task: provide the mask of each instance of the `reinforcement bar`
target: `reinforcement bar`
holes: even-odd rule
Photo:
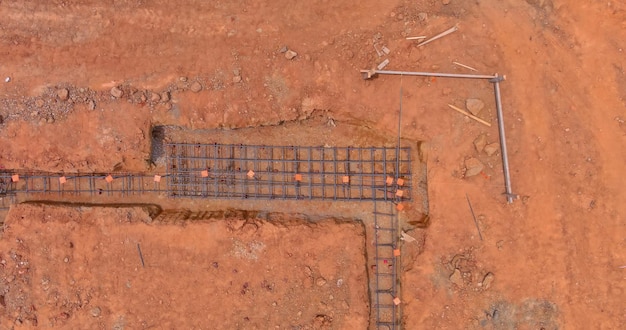
[[[411,200],[411,148],[381,147],[337,147],[281,146],[231,144],[205,144],[171,143],[165,145],[168,178],[167,183],[167,194],[173,197],[257,199],[285,199],[363,201],[392,201],[399,197],[405,200]],[[402,185],[400,192],[392,193],[386,188],[398,182]]]

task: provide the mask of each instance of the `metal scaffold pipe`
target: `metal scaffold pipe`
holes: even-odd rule
[[[499,82],[503,79],[497,76],[491,81],[494,85],[498,125],[500,145],[501,147],[501,153],[503,165],[503,169],[505,185],[506,195],[508,203],[512,203],[514,195],[512,192],[510,176],[508,157],[504,124],[501,100]]]
[[[397,71],[379,70],[361,70],[361,74],[363,72],[365,80],[371,78],[377,74],[393,75],[414,76],[438,77],[447,78],[455,78],[478,79],[501,79],[504,77],[499,77],[496,75],[488,75],[466,74],[443,73],[423,72]]]

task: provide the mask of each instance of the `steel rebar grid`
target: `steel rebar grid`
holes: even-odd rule
[[[62,196],[65,195],[110,195],[117,194],[124,196],[148,193],[165,193],[166,189],[162,187],[160,183],[156,182],[154,173],[150,175],[141,173],[115,173],[111,174],[101,173],[63,173],[41,172],[33,172],[10,170],[4,170],[0,175],[0,185],[5,185],[8,177],[9,182],[6,186],[4,193],[8,195],[27,194],[54,194]],[[17,182],[11,181],[11,176],[16,174],[20,176]],[[167,179],[167,175],[161,175],[162,178]],[[106,181],[109,176],[111,182]],[[147,182],[153,182],[152,186]]]
[[[169,165],[168,195],[175,197],[212,197],[216,198],[307,199],[355,200],[366,201],[374,199],[390,200],[388,196],[379,194],[385,187],[388,173],[410,182],[411,176],[410,148],[354,147],[337,147],[331,148],[317,147],[214,144],[194,144],[174,143],[166,145],[167,164],[177,163],[176,167]],[[412,188],[409,183],[403,189],[405,199],[410,201]],[[396,169],[399,163],[400,171]],[[397,152],[386,152],[392,150]]]
[[[374,273],[375,277],[374,306],[376,313],[376,329],[395,329],[400,327],[397,323],[399,309],[394,300],[398,297],[397,282],[397,272],[395,250],[397,247],[397,215],[394,211],[393,203],[386,203],[390,208],[388,212],[379,212],[377,209],[377,204],[374,200],[374,222],[375,268]]]
[[[509,166],[505,132],[504,125],[504,121],[501,100],[499,83],[503,78],[496,75],[496,78],[490,81],[494,84],[494,91],[496,103],[499,137],[501,149],[501,154],[503,165],[503,169],[505,186],[507,202],[512,204],[514,195],[512,192]]]

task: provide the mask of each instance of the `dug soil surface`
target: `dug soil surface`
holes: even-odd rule
[[[173,125],[195,129],[251,127],[292,123],[309,127],[312,114],[322,114],[326,129],[341,130],[356,123],[380,134],[396,137],[401,94],[402,98],[402,138],[427,141],[430,228],[407,232],[418,240],[404,243],[403,251],[414,251],[402,274],[402,321],[407,329],[617,329],[626,324],[626,221],[626,198],[624,174],[626,134],[626,5],[623,1],[531,0],[324,1],[117,1],[24,1],[1,1],[0,80],[0,164],[6,168],[77,171],[147,170],[151,125]],[[492,85],[485,81],[386,76],[364,81],[358,70],[373,68],[389,58],[388,70],[476,73],[453,62],[472,67],[482,74],[507,74],[501,85],[513,190],[520,197],[511,204],[505,203],[500,153]],[[137,280],[148,270],[137,266],[135,241],[118,245],[129,264],[97,265],[102,273],[122,272],[115,290],[143,302],[142,290],[152,282]],[[128,314],[107,314],[126,300],[101,301],[101,317],[116,323],[122,315],[129,328],[141,328],[144,319]],[[464,107],[467,99],[480,99],[485,105],[476,115],[491,124],[490,128],[451,110],[446,104]],[[460,30],[422,47],[406,37],[435,35],[457,24]],[[204,321],[200,316],[188,314],[188,318],[162,316],[175,327],[187,328]],[[177,275],[181,283],[195,283],[198,270],[187,263]],[[155,255],[145,246],[147,266],[156,259],[161,267],[179,260]],[[181,297],[168,308],[193,308],[194,299]],[[160,240],[179,242],[175,232],[168,237],[161,227],[154,235]],[[221,279],[241,286],[247,280],[231,273]],[[49,245],[66,248],[66,239],[51,235]],[[333,318],[333,328],[354,329],[348,322]],[[365,300],[349,301],[350,309],[364,310]],[[212,234],[196,244],[212,244],[221,237]],[[39,232],[56,231],[61,224],[51,222]],[[270,297],[256,282],[248,281],[252,289]],[[176,292],[178,283],[158,288],[164,292]],[[1,305],[0,312],[13,322],[15,316]],[[237,324],[228,317],[233,309],[223,308],[217,313]],[[150,228],[133,233],[147,239]],[[175,257],[193,259],[198,250]],[[468,197],[476,214],[476,226],[469,210]],[[90,319],[86,312],[70,318]],[[31,247],[29,258],[42,254]],[[9,234],[6,246],[17,244]],[[21,290],[42,285],[35,281]],[[250,313],[250,322],[263,322]],[[270,279],[279,284],[282,273]],[[286,305],[270,305],[263,312]],[[52,322],[41,316],[39,324]]]
[[[153,222],[142,210],[123,208],[76,208],[20,205],[12,209],[5,224],[5,232],[0,244],[1,308],[0,323],[3,329],[13,328],[51,327],[81,329],[162,328],[233,329],[253,329],[284,328],[317,329],[342,328],[361,329],[367,327],[369,317],[364,230],[358,222],[338,223],[332,220],[322,220],[314,224],[283,219],[290,225],[236,218],[178,223]]]

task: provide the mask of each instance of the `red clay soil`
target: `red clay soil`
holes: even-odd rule
[[[265,329],[274,328],[327,329],[335,328],[360,329],[367,327],[369,311],[363,228],[359,223],[337,223],[331,220],[315,223],[293,222],[286,224],[235,219],[186,223],[182,225],[154,222],[139,209],[41,207],[21,205],[12,209],[6,222],[4,235],[0,244],[1,258],[0,276],[5,280],[0,284],[2,312],[0,320],[3,329],[42,327],[82,329],[161,328],[206,329]]]
[[[531,329],[617,329],[626,324],[626,273],[625,182],[622,170],[626,161],[626,79],[624,55],[626,35],[626,4],[621,1],[588,2],[572,0],[388,1],[227,1],[80,1],[1,2],[0,75],[12,79],[9,83],[0,82],[0,113],[2,117],[0,166],[70,171],[143,170],[149,152],[150,124],[174,124],[192,128],[239,127],[277,124],[305,119],[315,110],[324,110],[339,131],[350,121],[395,136],[400,92],[403,88],[402,137],[428,142],[428,183],[431,226],[415,236],[425,237],[425,244],[403,277],[403,321],[408,329],[510,328]],[[363,82],[358,70],[371,68],[388,57],[390,70],[474,73],[451,62],[459,62],[489,74],[497,72],[508,77],[501,85],[513,189],[521,197],[511,205],[505,204],[500,155],[477,150],[472,142],[483,133],[489,143],[498,141],[492,86],[487,82],[383,76]],[[488,128],[449,109],[447,103],[462,107],[468,97],[481,99],[486,107],[477,115],[492,124]],[[459,31],[422,47],[405,37],[436,34],[458,24]],[[485,165],[481,175],[465,178],[465,160],[475,157]],[[467,206],[466,192],[470,198],[484,239],[480,240]],[[391,54],[379,57],[373,45],[389,47]],[[297,53],[293,59],[285,58],[284,47]],[[114,85],[123,93],[119,98],[111,94]]]

